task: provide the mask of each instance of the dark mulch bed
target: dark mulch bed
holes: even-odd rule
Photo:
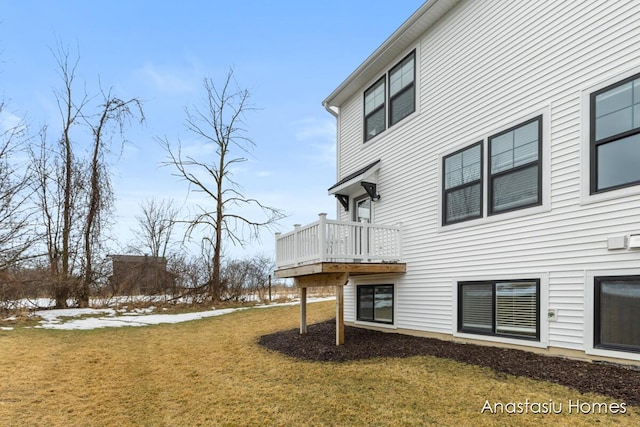
[[[570,360],[559,357],[552,357],[519,350],[457,343],[435,339],[418,337],[345,326],[345,345],[335,346],[335,319],[308,326],[308,334],[299,335],[299,328],[262,336],[258,342],[265,347],[292,357],[312,361],[341,362],[382,357],[393,357],[397,358],[428,355],[490,368],[497,372],[557,383],[585,393],[590,392],[608,396],[634,406],[640,406],[640,370],[617,365]]]

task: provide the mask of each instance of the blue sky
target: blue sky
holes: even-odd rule
[[[248,135],[257,143],[248,161],[235,171],[234,177],[242,186],[246,195],[283,210],[290,215],[281,222],[282,232],[290,230],[295,222],[304,224],[315,221],[319,212],[328,212],[330,218],[335,218],[336,204],[334,198],[327,195],[327,188],[335,182],[335,120],[320,103],[365,59],[422,4],[422,0],[400,0],[393,3],[367,0],[279,1],[122,1],[98,2],[88,1],[2,0],[0,15],[0,97],[7,105],[0,127],[22,118],[34,128],[48,123],[51,137],[55,137],[60,121],[53,91],[62,87],[52,52],[58,42],[79,52],[78,80],[86,83],[87,92],[96,93],[99,81],[122,99],[135,97],[142,100],[146,123],[142,126],[132,125],[127,132],[129,142],[120,158],[112,166],[116,205],[113,247],[117,250],[130,242],[141,202],[147,198],[174,199],[178,205],[188,207],[195,195],[189,195],[186,184],[172,175],[173,169],[159,166],[166,155],[157,142],[158,136],[177,142],[178,138],[195,153],[207,151],[184,130],[184,107],[201,105],[204,98],[202,79],[206,76],[220,83],[231,67],[239,86],[251,91],[251,102],[259,109],[246,116]],[[264,233],[259,242],[251,242],[246,249],[228,247],[227,256],[238,257],[260,254],[273,255],[273,233]]]

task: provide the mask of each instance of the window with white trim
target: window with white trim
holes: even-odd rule
[[[539,318],[540,304],[540,280],[498,281],[458,282],[458,332],[511,337],[534,340],[539,340],[540,336]]]
[[[392,126],[415,111],[415,92],[414,88],[415,74],[415,55],[413,52],[389,72],[389,124]]]
[[[640,74],[638,74],[592,93],[590,97],[590,190],[591,194],[609,191],[621,188],[640,184],[640,117]]]
[[[414,112],[416,108],[415,77],[415,50],[397,64],[386,74],[379,79],[364,92],[364,142],[368,141],[382,132],[387,128],[387,123],[390,128]]]
[[[481,141],[443,157],[442,224],[447,225],[483,217],[484,196],[483,187],[486,178],[487,186],[487,215],[494,215],[535,206],[542,206],[542,115],[492,135]],[[483,151],[485,141],[487,146],[487,162]]]
[[[365,113],[365,141],[370,139],[385,130],[386,126],[385,119],[385,80],[384,76],[365,92],[365,103],[364,107]]]
[[[394,285],[361,285],[357,286],[357,320],[362,321],[393,324],[394,299]]]
[[[489,213],[494,214],[541,204],[541,169],[540,165],[541,149],[541,136],[542,120],[540,116],[524,123],[504,131],[489,138]]]
[[[480,142],[469,147],[444,157],[444,191],[443,216],[445,225],[466,220],[482,217],[482,143]]]
[[[594,347],[598,348],[636,352],[640,352],[640,276],[615,276],[611,277],[594,277]]]

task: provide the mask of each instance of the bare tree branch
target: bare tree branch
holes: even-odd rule
[[[206,97],[203,107],[185,108],[186,118],[185,124],[187,131],[206,147],[210,147],[214,154],[208,159],[184,155],[180,139],[173,145],[166,137],[158,140],[169,156],[163,164],[175,168],[175,174],[187,182],[190,190],[200,192],[208,196],[214,203],[210,206],[197,205],[193,216],[189,221],[185,235],[190,239],[196,229],[205,231],[203,241],[210,242],[213,249],[212,271],[209,283],[211,299],[219,300],[222,288],[221,277],[221,263],[222,249],[225,242],[242,246],[247,243],[247,238],[256,239],[259,235],[261,229],[272,227],[284,216],[281,210],[264,205],[254,198],[246,197],[238,183],[233,180],[233,166],[246,161],[246,157],[239,155],[249,153],[255,144],[246,134],[244,123],[246,113],[255,109],[249,103],[250,94],[248,90],[240,89],[235,81],[232,69],[227,75],[221,87],[215,85],[212,79],[205,78],[203,82]],[[248,207],[255,208],[262,214],[260,218],[250,218],[246,212]]]

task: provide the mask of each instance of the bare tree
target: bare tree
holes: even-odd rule
[[[77,91],[76,72],[79,60],[72,61],[67,49],[60,47],[54,54],[62,84],[62,89],[54,92],[61,118],[61,135],[53,145],[47,141],[47,127],[42,127],[40,144],[31,148],[32,167],[36,176],[35,199],[42,216],[42,227],[49,262],[53,292],[57,307],[66,307],[68,299],[73,295],[81,306],[88,305],[89,289],[95,278],[94,252],[101,242],[103,225],[112,202],[112,194],[105,156],[109,151],[113,131],[123,137],[124,126],[134,117],[144,118],[139,100],[135,99],[124,101],[107,92],[102,92],[102,103],[96,107],[98,112],[93,116],[88,113],[93,100],[84,89]]]
[[[266,300],[269,289],[269,278],[275,267],[275,263],[273,259],[263,255],[257,256],[251,259],[251,267],[248,286],[250,292],[257,293],[261,300]]]
[[[70,246],[72,231],[72,217],[76,210],[76,204],[79,187],[78,183],[81,179],[81,169],[78,165],[74,151],[71,136],[71,129],[82,114],[82,110],[89,101],[89,96],[85,92],[77,102],[74,98],[73,86],[75,78],[75,74],[79,59],[78,57],[73,64],[69,64],[69,52],[60,47],[55,57],[63,84],[63,89],[55,94],[63,126],[62,134],[59,143],[61,151],[63,172],[62,181],[62,194],[63,198],[62,211],[63,222],[62,229],[61,271],[58,272],[59,285],[63,288],[61,293],[68,293],[69,283],[71,277],[70,258],[71,260]],[[66,306],[66,301],[59,300],[56,294],[56,306]]]
[[[243,300],[257,296],[261,300],[266,300],[265,294],[268,290],[269,282],[269,276],[274,266],[273,260],[265,256],[257,256],[257,257],[235,260],[230,260],[224,263],[222,270],[222,282],[224,286],[223,294],[225,298],[237,301]]]
[[[174,229],[178,219],[179,210],[174,205],[174,201],[165,199],[159,201],[154,198],[143,201],[140,205],[142,211],[141,215],[136,216],[137,224],[137,228],[131,230],[142,245],[142,251],[156,257],[165,257],[172,241]]]
[[[5,270],[19,261],[26,255],[26,251],[32,246],[35,237],[31,230],[29,221],[33,213],[28,201],[30,190],[29,184],[32,176],[27,166],[16,161],[17,154],[25,140],[25,126],[21,123],[16,123],[5,128],[0,125],[0,271]],[[4,104],[0,101],[0,118],[3,114]]]
[[[78,294],[78,301],[81,308],[89,305],[89,291],[95,277],[93,258],[94,254],[94,247],[100,243],[102,226],[105,220],[105,215],[112,205],[113,197],[107,165],[105,161],[105,155],[110,149],[111,142],[110,131],[115,129],[124,144],[124,130],[127,123],[134,117],[139,116],[141,123],[144,119],[140,100],[135,98],[125,101],[113,96],[110,90],[107,94],[103,92],[103,103],[95,125],[90,118],[85,117],[86,124],[91,130],[93,138],[93,143],[88,175],[88,200],[84,228],[84,276]]]
[[[204,78],[205,100],[203,107],[185,108],[187,130],[203,143],[211,148],[212,156],[207,159],[183,154],[180,141],[172,145],[166,138],[158,139],[169,155],[165,165],[172,165],[177,170],[176,175],[185,180],[194,191],[203,193],[213,201],[213,205],[197,205],[194,217],[188,221],[187,236],[191,237],[196,228],[204,231],[203,242],[213,245],[212,273],[208,284],[210,296],[214,301],[220,300],[222,287],[221,280],[221,261],[224,242],[244,246],[247,242],[246,237],[259,238],[260,229],[272,226],[284,216],[280,210],[263,204],[257,200],[244,195],[240,186],[232,177],[232,168],[247,159],[241,155],[248,153],[255,143],[247,136],[244,127],[245,114],[254,109],[248,104],[250,93],[246,90],[240,89],[233,78],[233,71],[229,71],[221,87],[217,87],[210,78]],[[249,218],[246,213],[248,207],[257,207],[261,213],[261,218]]]
[[[60,46],[53,54],[62,83],[62,89],[53,91],[60,115],[61,125],[61,135],[53,145],[47,141],[47,126],[42,127],[40,146],[31,148],[32,167],[36,176],[36,203],[42,215],[43,232],[45,239],[51,277],[53,294],[57,307],[66,307],[74,284],[74,271],[81,248],[82,230],[82,211],[84,207],[81,202],[86,190],[85,173],[85,165],[77,155],[72,138],[72,130],[82,121],[84,109],[91,99],[83,90],[78,97],[75,86],[75,78],[78,59],[72,62],[68,50]]]

